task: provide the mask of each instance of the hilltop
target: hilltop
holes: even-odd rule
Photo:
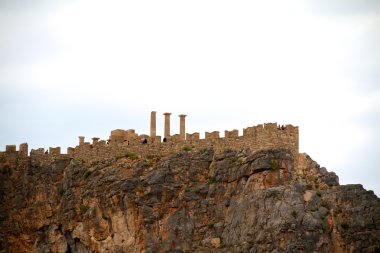
[[[164,142],[156,136],[138,135],[130,130],[114,130],[107,142],[94,138],[92,144],[86,143],[82,136],[77,147],[71,148],[68,154],[61,154],[59,149],[52,149],[47,154],[42,150],[33,150],[28,154],[27,144],[21,144],[18,152],[10,145],[0,156],[0,252],[212,252],[380,252],[380,199],[371,191],[367,191],[360,185],[340,185],[337,175],[320,166],[307,155],[298,151],[298,128],[290,125],[279,127],[275,124],[267,124],[245,129],[242,137],[232,130],[221,139],[216,133],[210,133],[204,140],[181,133],[178,138],[166,134]]]

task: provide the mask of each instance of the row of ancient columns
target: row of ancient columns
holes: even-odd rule
[[[163,114],[165,116],[164,133],[164,138],[166,138],[170,137],[170,117],[171,113],[167,113],[167,112]],[[156,137],[156,112],[152,110],[151,115],[150,135],[152,137]],[[185,132],[185,117],[188,115],[181,114],[180,116],[179,114],[180,120],[180,139],[185,140],[186,133]]]

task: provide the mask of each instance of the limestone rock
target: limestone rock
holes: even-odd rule
[[[0,252],[188,252],[380,252],[380,201],[372,191],[367,191],[360,185],[339,185],[338,177],[319,165],[306,154],[296,154],[286,149],[272,149],[255,152],[230,150],[220,153],[208,149],[185,151],[151,160],[120,158],[89,162],[73,159],[63,158],[52,160],[24,160],[19,162],[13,157],[2,157],[0,163]]]

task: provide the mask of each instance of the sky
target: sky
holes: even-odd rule
[[[94,136],[107,140],[111,130],[133,128],[139,133],[149,134],[150,111],[157,111],[157,134],[163,135],[163,112],[171,112],[171,134],[179,133],[179,114],[187,114],[186,129],[188,133],[210,131],[219,130],[222,137],[225,130],[239,129],[240,136],[244,127],[270,122],[298,125],[300,130],[300,152],[305,152],[327,170],[336,172],[342,184],[359,183],[380,196],[380,167],[377,160],[380,150],[380,0],[311,0],[227,1],[223,0],[163,1],[25,0],[0,0],[0,150],[5,150],[5,145],[27,142],[30,148],[61,146],[64,153],[67,146],[77,146],[79,134],[85,136],[88,141]]]

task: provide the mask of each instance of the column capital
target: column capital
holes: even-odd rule
[[[188,115],[181,114],[177,116],[181,117],[186,117]]]
[[[171,115],[171,113],[167,112],[166,112],[162,114],[166,116],[167,115]]]

